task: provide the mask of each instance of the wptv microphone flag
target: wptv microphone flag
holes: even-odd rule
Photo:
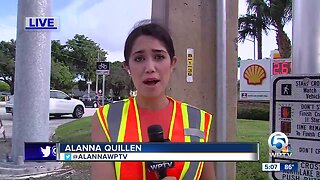
[[[40,143],[26,143],[25,150],[25,159],[30,161],[49,160],[48,157],[54,156],[56,161],[259,161],[259,143],[158,143],[147,143],[58,143],[54,144]]]

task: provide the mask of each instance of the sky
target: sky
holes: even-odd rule
[[[108,52],[107,60],[112,61],[123,61],[123,49],[125,40],[135,23],[142,20],[151,18],[151,4],[152,0],[137,0],[133,1],[129,0],[52,0],[52,15],[59,17],[60,23],[60,31],[52,32],[52,39],[60,40],[63,45],[68,39],[72,39],[75,34],[83,34],[97,43],[105,50]],[[8,41],[11,39],[16,39],[16,30],[17,8],[18,0],[0,0],[0,41]],[[238,56],[242,59],[254,59],[254,49],[253,42],[248,40],[243,43],[238,43]],[[277,49],[277,46],[275,36],[275,32],[269,32],[268,36],[264,35],[263,38],[263,57],[270,57],[271,50]],[[246,12],[246,0],[239,0],[239,15],[244,15]],[[292,35],[291,30],[292,26],[291,23],[284,27],[290,39]]]

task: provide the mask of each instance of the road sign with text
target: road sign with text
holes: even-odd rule
[[[271,128],[271,133],[276,132],[283,132],[288,138],[290,150],[293,154],[289,157],[271,157],[271,162],[295,161],[299,163],[299,167],[298,172],[294,174],[302,179],[309,178],[320,178],[320,154],[320,76],[308,75],[282,75],[273,79],[271,106],[271,117],[270,121],[272,129]],[[292,173],[288,172],[273,172],[272,175],[273,179],[285,179],[291,177]]]

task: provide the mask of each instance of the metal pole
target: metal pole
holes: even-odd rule
[[[95,91],[97,96],[98,92],[98,85],[99,75],[97,73],[96,78],[96,90]]]
[[[103,74],[103,78],[102,91],[102,105],[104,105],[105,97],[105,74]]]
[[[293,3],[293,52],[292,56],[293,66],[293,74],[316,74],[320,72],[320,13],[319,15],[320,7],[320,0],[307,0],[309,1],[301,0],[294,0]]]
[[[90,93],[91,89],[90,90],[91,86],[91,83],[86,82],[88,83],[88,97],[90,97]],[[91,82],[90,79],[89,82]]]
[[[226,62],[227,64],[226,45],[226,0],[218,0],[217,3],[217,37],[216,35],[217,43],[217,65],[216,74],[217,82],[218,86],[216,86],[216,93],[217,91],[216,98],[216,121],[217,129],[216,137],[218,142],[227,142],[227,121],[228,123],[227,114],[227,67]],[[224,162],[216,162],[216,179],[223,180],[227,178],[227,164]]]
[[[47,142],[49,139],[49,108],[50,88],[51,54],[51,39],[49,31],[40,31],[26,32],[24,29],[25,17],[46,17],[51,16],[51,0],[18,0],[18,7],[17,29],[16,48],[15,75],[15,88],[13,114],[12,159],[18,164],[20,163],[21,157],[24,157],[24,142]]]
[[[98,85],[99,81],[98,83],[99,77],[98,73],[97,75],[96,73],[96,91],[95,89],[96,93],[97,96],[98,92]],[[99,50],[98,52],[98,56],[97,54],[98,58],[97,56],[97,62],[99,62],[100,61],[99,56]]]
[[[254,60],[256,60],[256,43],[255,45],[256,40],[255,37],[253,41],[254,45]]]

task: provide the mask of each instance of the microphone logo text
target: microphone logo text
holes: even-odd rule
[[[148,165],[148,169],[151,171],[156,171],[160,170],[174,167],[174,162],[149,162]]]

